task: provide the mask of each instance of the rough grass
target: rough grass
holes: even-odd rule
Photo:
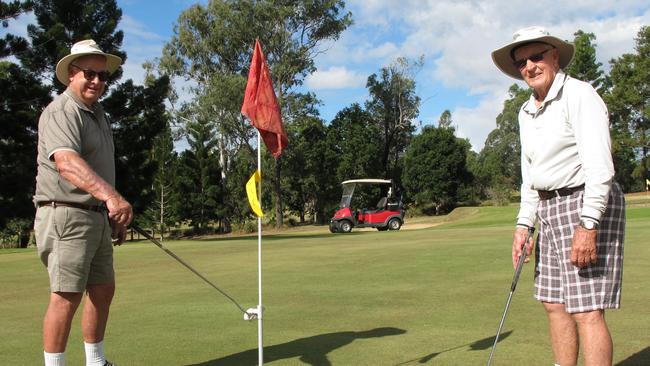
[[[325,227],[264,236],[264,336],[266,365],[485,365],[510,287],[512,272],[509,253],[516,206],[502,207],[462,208],[443,218],[416,218],[410,222],[437,224],[427,229],[390,232],[362,231],[347,234],[330,234]],[[156,247],[142,240],[115,249],[118,290],[112,310],[106,342],[108,357],[121,365],[213,365],[244,366],[257,364],[257,322],[245,322],[235,306]],[[0,365],[41,365],[41,320],[49,294],[46,275],[33,249],[0,255]],[[647,306],[650,293],[647,283],[647,269],[650,208],[642,202],[629,207],[622,310],[608,312],[608,320],[615,344],[615,365],[650,365],[650,319]],[[169,241],[164,244],[248,308],[257,304],[257,241],[254,236],[200,241]],[[493,365],[547,365],[553,362],[547,335],[545,315],[540,305],[532,298],[532,267],[527,265],[517,288],[494,360]],[[69,365],[83,365],[83,347],[77,317],[69,342],[67,356]]]

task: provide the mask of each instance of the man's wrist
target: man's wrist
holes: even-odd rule
[[[106,204],[109,200],[113,199],[117,199],[119,198],[119,194],[115,193],[113,194],[108,196],[104,201]]]
[[[587,230],[597,230],[599,226],[599,222],[596,220],[592,218],[586,217],[581,217],[579,225],[584,229]]]

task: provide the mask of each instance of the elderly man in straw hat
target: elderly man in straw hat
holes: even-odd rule
[[[624,196],[618,184],[613,182],[614,170],[612,160],[607,107],[590,84],[571,78],[561,70],[570,63],[574,53],[573,45],[549,34],[543,27],[528,27],[514,33],[513,41],[492,53],[492,58],[497,67],[507,75],[526,82],[532,89],[532,97],[522,105],[519,115],[522,181],[520,210],[518,214],[512,249],[513,266],[517,262],[524,245],[527,229],[539,218],[540,228],[536,249],[535,274],[535,298],[541,301],[548,316],[551,340],[556,365],[569,366],[577,364],[578,351],[581,347],[586,366],[612,364],[612,341],[605,319],[604,309],[620,307],[625,211]]]
[[[132,221],[132,207],[115,189],[115,171],[113,138],[108,120],[98,100],[105,90],[107,78],[121,65],[121,58],[103,52],[93,40],[84,40],[73,45],[70,53],[59,61],[56,68],[56,78],[68,88],[42,111],[39,122],[36,188],[34,199],[37,208],[34,227],[39,255],[49,274],[51,294],[43,325],[43,332],[45,365],[65,365],[65,350],[72,320],[85,291],[86,295],[82,318],[82,330],[86,353],[86,365],[111,365],[104,357],[103,342],[110,306],[115,290],[112,241],[119,245],[124,239],[127,225]]]

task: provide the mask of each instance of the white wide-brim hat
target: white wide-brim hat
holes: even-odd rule
[[[106,53],[102,51],[94,40],[84,40],[76,43],[71,47],[71,53],[58,61],[56,68],[56,75],[58,80],[66,86],[69,84],[68,69],[70,63],[81,56],[90,55],[97,55],[104,56],[106,59],[107,69],[111,74],[117,70],[122,63],[122,59],[118,56]]]
[[[575,51],[574,45],[551,35],[542,27],[536,26],[532,26],[518,30],[514,33],[512,42],[492,52],[492,59],[496,66],[504,73],[516,79],[523,80],[520,71],[512,64],[514,63],[512,52],[516,47],[529,43],[538,42],[546,43],[554,47],[558,50],[559,58],[559,66],[562,69],[568,65],[572,59]]]

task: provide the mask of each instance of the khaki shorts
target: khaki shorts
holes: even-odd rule
[[[113,254],[113,248],[111,240],[111,231],[106,212],[96,212],[77,208],[44,206],[37,209],[34,227],[36,241],[40,258],[48,270],[51,292],[84,292],[88,284],[114,283]]]

